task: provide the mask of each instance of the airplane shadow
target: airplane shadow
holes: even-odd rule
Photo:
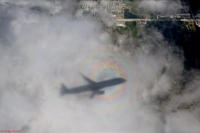
[[[83,75],[81,76],[90,84],[86,85],[80,86],[68,89],[64,84],[61,85],[61,89],[60,93],[61,95],[72,94],[76,94],[86,92],[92,92],[90,97],[92,98],[96,95],[103,95],[105,93],[103,89],[107,87],[115,86],[123,83],[127,81],[125,79],[120,77],[111,79],[98,82],[94,81]]]

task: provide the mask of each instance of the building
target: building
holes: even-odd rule
[[[97,1],[87,0],[83,0],[79,2],[79,9],[83,10],[81,11],[83,12],[87,11],[88,13],[88,11],[94,15],[98,13],[100,11],[104,11],[111,14],[113,18],[124,18],[124,9],[128,8],[127,7],[127,5],[122,1],[124,0],[105,0]]]

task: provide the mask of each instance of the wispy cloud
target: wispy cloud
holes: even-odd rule
[[[186,80],[185,87],[189,92],[185,91],[180,95],[172,92],[174,89],[179,88],[182,84],[184,69],[182,55],[173,54],[173,48],[169,46],[164,37],[153,28],[150,35],[147,31],[141,31],[142,37],[137,40],[128,36],[116,35],[119,46],[113,45],[112,36],[103,29],[103,25],[97,20],[90,18],[80,18],[76,16],[76,1],[44,1],[24,1],[5,0],[0,2],[0,74],[0,129],[20,129],[25,133],[42,133],[46,132],[51,133],[62,132],[79,133],[99,133],[130,133],[134,132],[141,133],[173,133],[184,132],[197,133],[200,129],[199,117],[197,117],[198,108],[191,112],[187,110],[177,109],[182,103],[191,101],[191,103],[199,97],[198,89],[199,85],[199,81],[197,72],[191,73],[191,77],[190,81]],[[90,94],[82,94],[60,97],[60,85],[63,83],[70,87],[86,84],[79,74],[81,72],[91,77],[102,72],[103,69],[107,71],[114,71],[118,74],[123,73],[128,82],[120,89],[119,94],[113,90],[105,97],[97,97],[92,100],[88,98]],[[169,10],[161,2],[157,2],[157,6],[161,5],[160,11]]]

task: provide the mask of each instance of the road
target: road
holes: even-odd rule
[[[135,18],[133,19],[117,19],[118,22],[144,22],[159,21],[164,21],[168,20],[171,21],[169,20],[173,21],[177,21],[190,22],[194,22],[199,21],[200,23],[200,19],[188,19],[184,18],[180,19],[176,19],[172,18],[171,20],[171,18],[167,19],[141,19]]]

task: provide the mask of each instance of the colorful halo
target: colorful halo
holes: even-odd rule
[[[119,64],[113,60],[105,59],[103,60],[102,60],[94,66],[90,74],[89,74],[92,79],[99,80],[107,80],[107,76],[108,78],[109,76],[108,74],[112,75],[109,77],[114,77],[112,78],[119,77],[127,79],[126,78],[126,74],[125,72]],[[124,83],[112,88],[114,89],[109,88],[107,88],[108,90],[105,90],[105,95],[96,96],[99,98],[103,100],[109,101],[111,102],[117,99],[121,96],[122,96],[125,91],[126,87],[126,84]],[[112,89],[110,90],[108,89]]]

